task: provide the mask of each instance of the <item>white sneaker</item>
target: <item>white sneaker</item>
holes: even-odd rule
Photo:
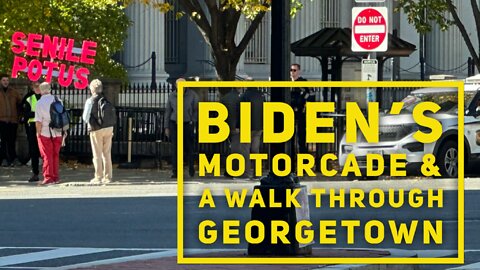
[[[102,181],[100,181],[104,184],[107,184],[112,182],[111,179],[104,179],[106,178],[102,179]]]
[[[100,184],[103,182],[96,178],[92,178],[94,179],[90,180],[90,183],[93,184]]]

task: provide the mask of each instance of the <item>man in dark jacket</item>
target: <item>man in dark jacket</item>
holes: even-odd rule
[[[196,93],[190,89],[184,89],[183,102],[183,113],[184,149],[188,163],[190,177],[193,177],[195,172],[194,167],[194,154],[195,132],[195,128],[198,121],[198,107],[199,99]],[[177,103],[178,101],[177,90],[171,93],[168,99],[165,112],[166,116],[165,122],[167,126],[165,132],[166,135],[171,138],[172,152],[172,179],[177,177],[177,122]],[[179,78],[176,82],[185,81],[183,78]]]
[[[224,95],[220,100],[221,103],[224,104],[228,112],[227,123],[229,126],[230,131],[229,136],[230,149],[230,153],[241,153],[240,142],[239,126],[240,116],[240,89],[236,88],[232,88],[231,91]],[[225,169],[224,177],[231,177]],[[236,169],[238,165],[234,163],[234,168]],[[241,178],[247,178],[246,177],[239,177]]]
[[[36,103],[40,100],[41,96],[41,92],[39,87],[40,83],[39,80],[31,83],[32,89],[23,99],[22,102],[22,107],[23,115],[21,120],[25,124],[25,128],[27,136],[29,147],[29,153],[31,162],[32,174],[28,182],[35,182],[39,181],[39,161],[40,155],[36,133],[35,118]]]
[[[20,106],[22,98],[20,93],[15,89],[9,86],[9,75],[0,75],[0,138],[1,142],[0,147],[0,163],[3,159],[2,166],[14,166],[14,162],[16,155],[15,147],[18,124],[18,107]]]
[[[246,173],[253,179],[256,179],[260,176],[256,176],[254,172],[251,171],[251,161],[249,157],[250,153],[259,153],[260,151],[261,139],[263,131],[263,111],[263,104],[265,100],[264,96],[257,88],[253,87],[249,87],[240,97],[240,102],[246,102],[250,103],[251,109],[251,117],[250,121],[251,125],[251,144],[241,144],[242,152],[244,155],[246,163],[245,168]]]
[[[296,127],[296,136],[298,147],[298,153],[307,153],[308,151],[306,143],[306,113],[305,108],[307,100],[309,102],[314,101],[315,97],[311,92],[309,88],[301,87],[297,87],[291,89],[291,105],[294,111]],[[295,63],[291,65],[290,72],[291,77],[292,81],[307,81],[306,79],[300,76],[300,65]],[[293,148],[296,144],[292,144]],[[295,153],[296,151],[291,152]]]

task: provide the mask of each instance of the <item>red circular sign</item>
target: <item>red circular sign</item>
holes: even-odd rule
[[[366,8],[359,13],[355,19],[353,23],[353,35],[358,45],[362,48],[366,50],[373,50],[380,46],[385,39],[387,30],[386,22],[384,16],[380,12],[375,9],[370,8]]]

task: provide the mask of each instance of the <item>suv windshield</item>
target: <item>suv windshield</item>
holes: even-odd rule
[[[411,114],[416,105],[421,102],[433,102],[440,105],[441,109],[436,113],[442,113],[457,114],[458,100],[458,96],[457,92],[433,92],[431,93],[416,93],[409,95],[402,100],[404,104],[401,113],[404,114]],[[465,104],[464,102],[465,109],[470,103],[474,96],[475,92],[465,92]]]

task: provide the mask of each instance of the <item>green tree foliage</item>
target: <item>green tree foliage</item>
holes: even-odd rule
[[[118,1],[108,0],[31,0],[27,1],[9,0],[2,0],[0,6],[0,72],[10,73],[13,62],[13,54],[11,50],[11,37],[14,32],[19,31],[26,33],[32,33],[45,34],[76,39],[75,47],[81,47],[82,40],[91,40],[97,42],[97,52],[94,67],[89,67],[91,76],[101,76],[113,78],[126,79],[126,72],[122,65],[112,60],[112,56],[123,48],[123,43],[127,35],[127,30],[130,22],[124,11],[124,6],[118,5]]]
[[[174,9],[171,3],[178,3],[183,12],[177,13],[177,18],[185,14],[194,22],[211,50],[212,55],[219,80],[235,80],[235,74],[237,65],[240,58],[253,36],[265,14],[269,11],[272,0],[174,0],[168,1],[146,0],[137,0],[141,3],[152,6],[163,13],[172,11]],[[235,37],[240,19],[243,14],[250,22],[250,23],[245,33],[238,43],[235,42]],[[291,0],[291,13],[292,17],[302,8],[302,4],[297,0]],[[134,0],[128,0],[126,4],[136,1]]]
[[[453,24],[457,26],[465,42],[471,56],[476,66],[478,71],[480,71],[479,48],[475,49],[473,45],[472,38],[477,38],[477,41],[480,41],[480,12],[477,0],[469,0],[474,18],[474,22],[464,21],[466,19],[460,17],[456,7],[452,0],[397,0],[397,7],[395,11],[403,11],[407,16],[409,23],[413,25],[419,33],[424,33],[432,31],[432,23],[439,25],[440,29],[443,31],[447,30]],[[465,27],[465,24],[475,23],[477,36],[469,35]]]

